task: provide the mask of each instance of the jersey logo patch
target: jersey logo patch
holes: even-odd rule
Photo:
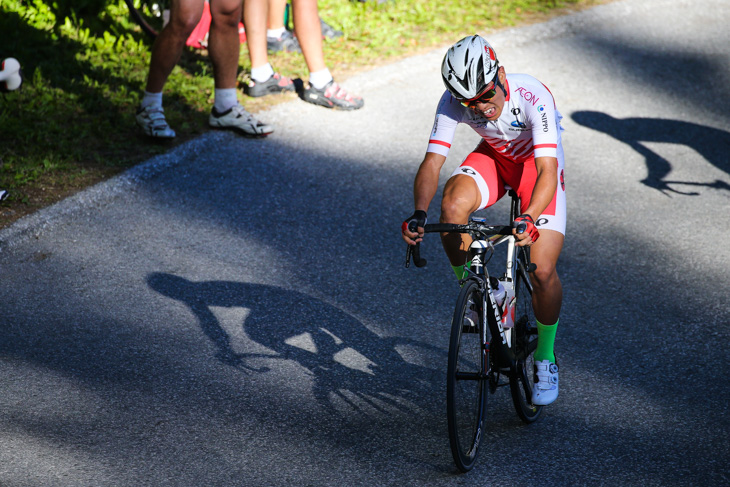
[[[516,108],[511,109],[511,113],[515,118],[515,120],[511,122],[511,126],[520,129],[524,129],[526,128],[526,124],[524,123],[523,118],[521,115],[521,109],[518,107],[514,107]]]

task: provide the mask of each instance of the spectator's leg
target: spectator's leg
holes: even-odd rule
[[[215,88],[222,89],[235,89],[240,49],[240,39],[238,33],[238,25],[241,18],[241,0],[211,0],[210,4],[212,20],[209,35],[209,43],[208,48],[214,72]]]
[[[268,0],[268,13],[267,28],[270,30],[276,30],[284,27],[284,16],[288,0]]]
[[[146,87],[146,91],[152,93],[161,93],[168,77],[179,60],[185,45],[186,41],[200,20],[204,6],[204,0],[173,0],[171,7],[170,18],[169,22],[156,38],[151,51],[151,59]]]
[[[266,31],[267,13],[269,9],[269,0],[245,0],[243,8],[245,12],[243,16],[247,42],[252,69],[268,64],[268,58],[266,36]]]
[[[293,13],[295,33],[298,39],[308,68],[311,73],[318,72],[326,69],[322,47],[323,45],[321,26],[318,11],[317,0],[292,0]]]

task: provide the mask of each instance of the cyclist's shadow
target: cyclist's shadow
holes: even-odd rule
[[[604,113],[592,111],[577,111],[571,116],[574,121],[586,127],[603,132],[628,145],[646,158],[648,176],[640,182],[665,194],[670,192],[687,195],[697,195],[697,192],[683,192],[669,186],[671,185],[701,186],[730,190],[728,182],[720,180],[709,182],[673,181],[664,179],[672,169],[672,163],[645,146],[642,142],[662,142],[686,145],[697,151],[709,162],[719,169],[730,175],[730,159],[726,156],[730,150],[730,133],[714,128],[677,120],[646,118],[634,118],[618,119]]]
[[[258,365],[269,360],[294,360],[313,375],[313,393],[317,401],[330,410],[336,404],[365,412],[383,412],[404,411],[428,405],[418,403],[424,396],[424,389],[433,388],[432,369],[407,362],[398,352],[397,347],[415,347],[428,354],[445,353],[435,347],[401,338],[382,338],[369,330],[353,316],[316,298],[294,291],[266,285],[226,281],[193,282],[168,273],[152,273],[147,278],[148,285],[160,294],[185,303],[198,319],[202,331],[217,348],[216,358],[226,364],[251,372],[268,372],[270,367]],[[247,337],[268,350],[261,352],[261,347],[255,347],[256,351],[238,351],[233,349],[230,337],[210,307],[242,307],[251,310],[241,325]]]

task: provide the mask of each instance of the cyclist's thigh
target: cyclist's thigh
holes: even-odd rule
[[[459,167],[452,173],[451,178],[461,175],[472,178],[476,183],[479,193],[479,200],[476,209],[482,209],[492,205],[497,201],[505,194],[504,181],[498,173],[494,159],[480,150],[481,144],[475,151],[468,155]]]
[[[562,249],[564,241],[564,235],[557,231],[546,229],[541,229],[538,240],[530,248],[530,261],[535,264],[542,275],[551,274],[555,271],[558,259]]]
[[[479,208],[480,198],[480,193],[475,180],[464,175],[457,174],[449,179],[445,185],[443,195],[441,207],[441,216],[440,221],[444,223],[456,223],[463,224],[467,223],[470,215]]]

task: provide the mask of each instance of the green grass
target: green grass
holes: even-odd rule
[[[3,0],[0,9],[0,32],[5,32],[0,58],[15,57],[22,63],[24,84],[20,91],[0,95],[0,188],[10,190],[11,197],[0,206],[0,226],[77,190],[109,176],[204,132],[214,90],[206,51],[188,49],[165,87],[164,103],[168,120],[179,135],[173,144],[160,144],[141,137],[135,129],[134,113],[144,87],[149,59],[150,41],[129,18],[126,5],[120,0]],[[374,1],[363,3],[345,0],[319,0],[321,18],[346,34],[325,44],[325,60],[339,82],[358,70],[431,48],[447,45],[465,35],[509,26],[566,7],[573,8],[598,3],[603,0],[396,0],[380,4]],[[307,79],[308,73],[301,54],[284,53],[269,57],[274,67],[288,77]],[[241,95],[241,102],[253,112],[292,97],[270,97],[254,100]],[[242,74],[251,69],[245,44],[241,50],[240,66]]]

